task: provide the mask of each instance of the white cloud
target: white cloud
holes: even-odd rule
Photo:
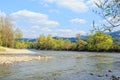
[[[86,3],[86,4],[90,9],[90,7],[94,8],[98,7],[95,5],[95,3],[100,4],[100,1],[103,2],[105,1],[103,0],[98,1],[100,0],[88,0]]]
[[[62,33],[69,33],[73,31],[69,29],[68,29],[59,29],[58,31]]]
[[[15,12],[11,14],[10,15],[13,21],[16,23],[17,27],[20,26],[20,28],[21,28],[24,35],[23,37],[37,37],[41,34],[43,33],[47,34],[50,33],[51,29],[51,28],[55,28],[55,27],[59,26],[59,23],[55,21],[49,19],[48,15],[39,13],[26,10],[22,10]]]
[[[41,29],[43,32],[48,32],[53,31],[47,27],[45,27]]]
[[[91,7],[95,7],[97,6],[93,3],[98,0],[88,0],[86,4]]]
[[[6,17],[6,13],[0,11],[0,17],[3,16],[1,17]]]
[[[85,2],[83,1],[85,0],[45,0],[45,2],[50,3],[54,3],[58,5],[69,9],[76,12],[83,12],[87,11],[88,8]]]
[[[82,35],[86,35],[87,33],[86,32],[82,30],[78,30],[66,29],[59,29],[54,33],[57,33],[52,36],[66,37],[75,37],[76,35],[76,34],[80,33]]]
[[[83,19],[77,18],[73,18],[75,19],[71,19],[70,22],[72,23],[76,23],[85,24],[87,22]]]
[[[39,26],[32,26],[31,29],[36,29],[36,30],[40,28]]]
[[[11,16],[14,20],[18,19],[16,20],[25,20],[27,22],[31,23],[32,25],[43,26],[58,26],[59,24],[59,23],[55,21],[49,20],[48,16],[45,14],[43,14],[39,13],[26,10],[21,10],[17,12],[11,14]]]

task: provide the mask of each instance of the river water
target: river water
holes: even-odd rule
[[[53,59],[47,60],[36,61],[22,62],[18,62],[11,64],[1,64],[0,67],[0,80],[110,80],[110,79],[112,75],[119,76],[120,76],[120,54],[118,53],[105,53],[87,52],[81,52],[63,51],[40,51],[39,53],[27,54],[25,55],[33,56],[37,56],[46,55],[53,56]],[[17,55],[10,54],[4,56],[21,56],[26,54]],[[112,70],[112,72],[108,72],[108,70]],[[98,75],[101,75],[101,77],[98,77]]]

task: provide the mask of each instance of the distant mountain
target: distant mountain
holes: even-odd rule
[[[120,41],[120,30],[117,31],[108,33],[106,34],[110,34],[108,35],[112,36],[113,39],[116,40]],[[74,37],[66,38],[68,37],[52,37],[55,39],[60,39],[60,38],[64,40],[68,40],[67,39],[71,41],[71,42],[75,42],[77,39]],[[34,38],[22,38],[18,40],[22,40],[30,42],[34,42],[38,39]],[[83,40],[87,40],[87,36],[82,35],[81,38]]]
[[[72,42],[75,42],[76,40],[76,38],[74,37],[69,38],[65,37],[53,37],[54,39],[58,39],[69,40]]]
[[[21,40],[29,42],[35,42],[37,40],[34,38],[22,38],[18,39]]]
[[[108,33],[108,34],[112,36],[112,38],[116,40],[120,40],[120,30],[117,31]]]
[[[66,38],[68,37],[52,37],[55,39],[60,39],[67,40],[67,39],[71,41],[71,42],[75,42],[77,39],[74,37]],[[29,42],[34,42],[38,39],[34,38],[22,38],[18,39],[21,40]],[[81,36],[81,39],[86,40],[88,38],[85,36]]]
[[[68,40],[67,39],[71,41],[72,42],[76,42],[77,38],[75,37],[69,37],[71,38],[63,37],[52,37],[55,39],[60,39],[60,38],[64,40]],[[86,40],[87,38],[87,36],[83,36],[82,34],[81,38],[82,40]]]

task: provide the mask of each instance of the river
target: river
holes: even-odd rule
[[[53,59],[47,60],[43,60],[37,61],[39,60],[34,61],[24,62],[18,62],[11,64],[1,64],[0,67],[0,80],[110,80],[111,75],[120,76],[120,54],[118,53],[107,53],[89,52],[83,52],[65,51],[40,51],[39,53],[27,54],[16,55],[12,54],[6,55],[4,56],[23,56],[21,55],[37,56],[46,55],[53,56]],[[107,71],[109,70],[113,70],[111,72]],[[99,76],[100,74],[101,76],[101,77]]]

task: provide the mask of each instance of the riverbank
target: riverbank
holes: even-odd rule
[[[0,64],[11,64],[17,62],[26,62],[36,60],[48,60],[53,58],[50,56],[0,56]]]
[[[36,53],[40,51],[33,49],[16,49],[3,47],[0,47],[2,49],[4,49],[4,51],[0,51],[0,54],[7,54],[11,53],[12,54],[16,54],[29,53]]]
[[[5,50],[3,51],[1,51],[0,54],[1,54],[0,57],[0,64],[9,64],[17,62],[23,62],[37,60],[45,60],[52,59],[52,56],[44,56],[46,55],[42,56],[35,56],[23,55],[26,54],[30,54],[40,52],[38,50],[32,49],[15,49],[7,48],[1,47]],[[15,53],[16,56],[5,56],[9,54],[11,55],[12,53],[14,55]],[[19,54],[17,55],[22,54],[22,56],[18,56],[16,55]]]

